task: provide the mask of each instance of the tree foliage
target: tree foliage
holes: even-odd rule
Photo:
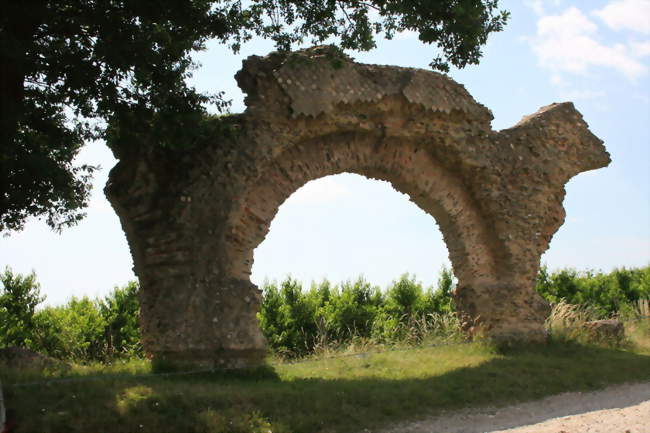
[[[97,307],[97,303],[87,297],[78,298],[74,297],[64,305],[53,307],[46,307],[36,314],[32,348],[56,358],[61,359],[85,361],[90,360],[105,360],[104,354],[105,350],[104,330],[106,326],[106,321]]]
[[[264,282],[263,299],[258,317],[261,329],[270,346],[275,352],[291,357],[307,355],[317,350],[347,345],[356,341],[392,344],[452,341],[463,338],[459,321],[454,315],[455,307],[453,301],[454,277],[451,270],[443,267],[435,287],[424,288],[413,276],[405,274],[382,290],[361,278],[335,285],[326,280],[305,290],[299,281],[289,277],[278,283]],[[132,281],[123,287],[116,287],[103,299],[72,298],[65,305],[36,308],[43,299],[34,272],[26,276],[13,273],[8,267],[0,277],[0,347],[21,346],[64,360],[109,362],[121,358],[144,357],[144,352],[140,342],[138,284]],[[588,308],[599,317],[621,316],[625,319],[637,319],[642,313],[637,301],[650,298],[650,265],[642,268],[616,269],[609,273],[566,269],[550,272],[543,266],[539,273],[535,289],[550,302],[556,304],[562,301]]]
[[[145,356],[140,342],[139,317],[138,282],[129,282],[125,287],[115,287],[104,299],[72,298],[64,305],[39,307],[46,297],[40,295],[40,288],[34,272],[28,275],[14,274],[9,267],[0,276],[0,348],[15,346],[28,348],[60,359],[79,361],[108,361],[123,357],[140,357]]]
[[[329,281],[325,280],[319,284],[312,284],[309,290],[303,290],[301,283],[289,277],[278,284],[265,282],[263,289],[263,301],[258,315],[261,329],[271,348],[284,356],[300,356],[308,354],[318,349],[347,344],[356,339],[372,340],[380,343],[417,342],[441,332],[448,336],[447,330],[440,329],[453,313],[452,289],[453,285],[451,272],[444,267],[438,287],[425,289],[414,277],[404,274],[384,291],[368,282],[362,277],[333,286]],[[458,327],[451,333],[459,331]]]
[[[440,54],[430,63],[436,69],[447,70],[450,64],[460,67],[478,62],[489,34],[501,30],[507,19],[507,13],[499,11],[496,0],[448,0],[432,1],[410,0],[252,0],[244,2],[240,0],[6,0],[0,15],[0,183],[0,231],[21,229],[28,216],[46,216],[48,224],[56,229],[77,223],[88,201],[91,177],[95,167],[89,165],[75,166],[73,160],[87,140],[104,138],[118,157],[148,145],[170,148],[190,146],[206,135],[206,105],[212,103],[222,110],[228,105],[221,94],[209,95],[199,93],[185,82],[195,66],[190,53],[204,48],[207,40],[215,39],[237,52],[242,44],[254,37],[271,38],[279,49],[286,50],[305,42],[318,43],[333,41],[344,49],[367,50],[374,47],[377,35],[391,36],[400,31],[415,31],[422,42],[437,46]]]
[[[650,299],[650,266],[630,269],[622,268],[615,269],[609,273],[590,271],[580,272],[574,269],[568,268],[562,269],[555,272],[549,272],[546,266],[542,266],[538,275],[536,283],[536,291],[552,304],[556,304],[563,300],[569,304],[590,306],[603,318],[635,309],[633,305],[641,299]]]
[[[105,322],[104,337],[106,344],[107,357],[123,355],[134,356],[132,355],[142,356],[143,350],[140,341],[140,329],[139,325],[140,313],[140,307],[138,295],[139,291],[139,285],[136,281],[132,281],[123,287],[115,287],[110,294],[105,297],[99,304],[99,310]]]
[[[0,346],[8,346],[27,347],[30,343],[33,335],[31,331],[34,327],[34,318],[36,306],[45,299],[40,294],[40,286],[36,280],[36,276],[34,272],[26,276],[14,274],[8,266],[0,276],[1,285],[0,290]]]
[[[140,311],[138,298],[139,286],[137,282],[133,281],[122,287],[114,287],[112,291],[102,299],[77,298],[73,297],[65,305],[44,307],[35,314],[31,348],[60,359],[80,361],[101,361],[105,362],[120,358],[143,357],[144,353],[140,341],[139,316]]]

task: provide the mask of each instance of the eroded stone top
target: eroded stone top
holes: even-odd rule
[[[337,104],[350,104],[358,102],[376,102],[387,96],[402,95],[411,103],[419,104],[430,110],[448,113],[455,109],[475,116],[492,118],[492,114],[487,108],[476,102],[464,87],[443,74],[421,69],[354,63],[350,58],[343,56],[334,57],[328,47],[315,47],[310,49],[288,54],[274,53],[265,57],[252,56],[244,62],[243,68],[238,75],[238,80],[242,89],[250,95],[264,91],[258,86],[254,92],[242,78],[247,75],[253,77],[259,77],[267,81],[270,74],[290,99],[289,104],[294,118],[302,115],[315,116],[332,111]]]

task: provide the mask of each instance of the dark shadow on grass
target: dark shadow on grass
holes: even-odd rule
[[[252,425],[260,419],[268,420],[274,433],[356,432],[364,428],[373,429],[387,424],[434,415],[444,410],[485,406],[501,406],[518,401],[532,400],[567,391],[584,391],[598,389],[610,384],[632,381],[650,380],[650,357],[618,350],[556,343],[551,345],[508,350],[504,356],[473,367],[460,368],[439,376],[401,380],[371,379],[348,380],[300,379],[281,382],[274,373],[264,372],[250,376],[233,377],[229,375],[174,376],[136,382],[118,380],[90,388],[83,384],[71,384],[57,388],[52,387],[38,390],[38,400],[28,391],[21,391],[11,396],[22,403],[17,410],[18,422],[28,419],[30,429],[16,431],[105,431],[109,425],[112,432],[172,432],[254,432]],[[65,407],[65,415],[46,417],[40,409],[51,405],[53,413]],[[132,394],[128,405],[120,407],[119,398]],[[84,400],[75,402],[69,397],[75,393],[84,396]],[[352,359],[350,368],[364,368]]]

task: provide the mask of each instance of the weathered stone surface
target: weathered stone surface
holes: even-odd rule
[[[543,324],[550,308],[533,290],[541,256],[566,215],[562,206],[565,182],[580,172],[606,166],[611,161],[601,141],[592,134],[572,103],[551,104],[507,130],[492,131],[490,110],[475,102],[466,90],[447,77],[430,71],[353,63],[346,59],[335,65],[320,47],[288,55],[273,53],[266,57],[249,57],[236,77],[246,96],[247,111],[226,120],[237,133],[233,138],[215,137],[211,144],[176,156],[143,146],[144,151],[116,151],[120,161],[111,173],[106,192],[126,232],[141,286],[142,321],[144,346],[158,359],[195,365],[223,366],[256,364],[264,356],[265,344],[256,321],[261,292],[249,280],[255,247],[261,243],[279,206],[298,188],[311,180],[336,173],[351,172],[387,181],[436,219],[445,240],[458,283],[457,307],[487,334],[497,339],[536,340],[544,338]]]
[[[593,339],[619,343],[625,338],[625,328],[623,322],[615,319],[603,320],[591,321],[584,324],[584,328]]]

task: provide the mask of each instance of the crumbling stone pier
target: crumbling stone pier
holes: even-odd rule
[[[125,229],[141,289],[141,317],[143,344],[156,360],[180,366],[246,366],[261,363],[266,347],[256,319],[261,293],[249,278],[255,249],[265,237],[278,208],[291,194],[308,181],[336,173],[349,172],[388,181],[436,220],[444,238],[458,283],[455,296],[458,309],[488,336],[501,341],[538,341],[545,338],[544,321],[550,308],[533,290],[541,256],[565,218],[563,203],[566,182],[578,173],[606,166],[611,161],[601,141],[592,134],[572,103],[549,104],[505,131],[491,130],[492,112],[475,101],[463,87],[442,74],[418,69],[359,64],[320,47],[289,54],[273,53],[265,57],[249,56],[236,78],[246,95],[246,112],[222,120],[226,133],[218,134],[207,144],[182,153],[165,152],[152,146],[137,150],[113,148],[118,160],[105,190]]]

